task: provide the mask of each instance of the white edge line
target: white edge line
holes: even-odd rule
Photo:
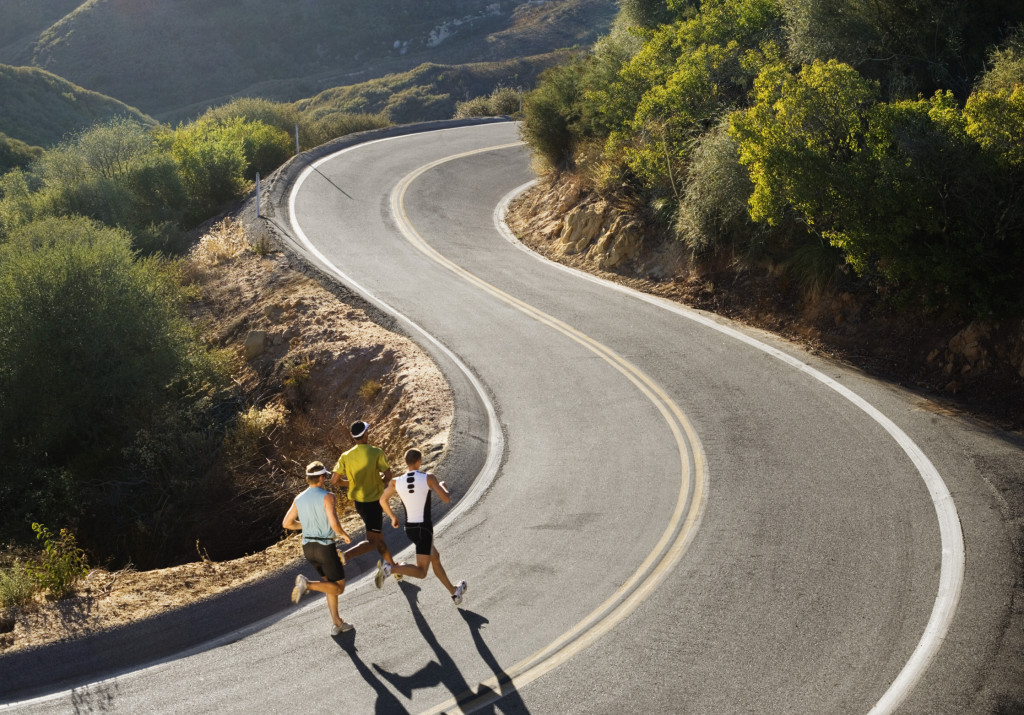
[[[497,475],[504,449],[504,438],[495,408],[481,382],[463,361],[437,339],[409,318],[375,296],[329,261],[310,241],[295,219],[294,206],[296,192],[308,175],[323,163],[353,149],[384,141],[406,138],[410,135],[403,135],[374,140],[351,146],[319,159],[304,170],[296,181],[289,196],[289,217],[291,226],[306,249],[320,261],[322,267],[375,306],[400,320],[446,355],[469,380],[485,407],[488,419],[488,453],[484,464],[469,489],[435,526],[435,533],[442,533],[455,519],[474,505],[492,484]],[[171,662],[231,643],[260,630],[276,621],[292,618],[306,608],[314,607],[317,601],[312,601],[285,617],[274,615],[179,653],[175,654],[143,668],[130,670],[100,681],[84,684],[75,688],[16,702],[0,704],[0,711],[61,699],[79,691],[101,687],[132,675],[163,669]],[[369,571],[353,583],[347,591],[367,586],[373,573]],[[410,546],[395,555],[401,555],[412,550]],[[437,131],[453,131],[453,129],[442,129]]]
[[[922,636],[908,661],[883,695],[870,711],[870,715],[881,715],[894,712],[919,681],[936,656],[946,637],[955,615],[964,579],[965,563],[965,549],[960,521],[952,496],[940,474],[925,454],[907,434],[876,408],[854,392],[806,363],[735,329],[718,323],[696,311],[659,297],[653,296],[551,260],[526,247],[512,232],[505,220],[508,207],[513,199],[538,182],[534,179],[509,192],[495,208],[493,221],[505,239],[524,252],[559,269],[583,279],[614,289],[648,303],[670,311],[749,345],[793,367],[822,383],[855,405],[887,431],[909,457],[923,479],[935,509],[941,537],[941,564],[938,590],[931,614]]]
[[[381,310],[395,317],[449,358],[471,383],[486,410],[488,419],[488,452],[485,462],[469,490],[445,515],[434,528],[439,534],[456,518],[474,505],[493,482],[497,474],[504,448],[504,438],[494,405],[479,379],[457,355],[435,337],[405,315],[376,296],[342,271],[316,248],[302,229],[295,216],[295,197],[306,178],[320,165],[349,151],[372,144],[408,137],[404,135],[397,137],[387,137],[351,146],[321,158],[305,169],[296,181],[289,195],[289,216],[291,227],[307,251],[318,259],[324,268],[343,283]],[[452,128],[433,131],[453,131]]]

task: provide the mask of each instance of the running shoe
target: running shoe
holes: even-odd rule
[[[295,583],[291,596],[292,602],[297,604],[303,595],[305,595],[308,591],[308,580],[304,575],[300,574],[296,576]]]
[[[390,565],[386,564],[380,559],[377,560],[377,569],[374,578],[374,584],[377,589],[381,589],[383,582],[386,577],[385,568],[388,568],[388,574],[390,574]]]
[[[461,605],[463,598],[464,593],[468,590],[468,586],[465,580],[459,582],[457,586],[456,590],[452,597],[453,602],[456,606]]]
[[[336,541],[335,545],[340,561],[343,566],[347,565],[346,558],[344,552],[343,543],[340,541]]]
[[[396,581],[401,582],[403,579],[403,574],[393,573],[393,576]]]
[[[354,626],[349,622],[344,622],[340,625],[333,625],[331,632],[332,637],[353,630]]]

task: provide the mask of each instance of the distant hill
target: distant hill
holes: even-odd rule
[[[83,0],[0,0],[0,48],[7,48],[14,52],[17,48],[8,47],[19,44],[28,45],[37,40],[41,33],[80,5]]]
[[[120,116],[130,117],[145,123],[156,123],[153,119],[138,110],[110,97],[80,87],[47,71],[29,67],[14,67],[0,64],[0,132],[30,145],[45,147],[59,142],[67,133],[77,131],[96,123]]]
[[[332,114],[369,114],[384,113],[394,124],[452,118],[457,102],[488,94],[497,86],[530,88],[540,72],[565,58],[564,52],[501,62],[448,65],[426,63],[407,72],[395,74],[361,83],[329,89],[311,98],[300,100],[294,103],[299,112],[311,120],[319,120]]]
[[[214,3],[191,0],[88,0],[40,32],[33,43],[18,42],[0,47],[0,62],[45,68],[80,85],[119,99],[167,122],[198,115],[207,106],[238,96],[259,96],[278,101],[294,101],[333,87],[409,70],[426,62],[449,64],[507,60],[590,43],[608,30],[617,10],[617,0],[352,0],[343,3],[320,0],[218,0]],[[32,0],[0,0],[0,14],[10,5],[26,11]],[[57,0],[41,0],[56,15],[63,7]]]

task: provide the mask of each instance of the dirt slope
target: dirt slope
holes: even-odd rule
[[[356,419],[367,419],[373,426],[373,437],[394,465],[409,446],[421,448],[432,466],[442,457],[454,414],[449,388],[437,367],[413,342],[372,322],[362,310],[344,303],[313,280],[292,269],[284,256],[264,245],[253,250],[240,224],[228,221],[212,228],[195,250],[187,267],[203,296],[193,304],[194,318],[202,323],[208,341],[231,351],[236,359],[233,377],[251,405],[253,429],[238,450],[231,471],[238,484],[241,504],[224,505],[231,515],[229,532],[241,532],[268,548],[246,548],[245,542],[226,544],[227,534],[204,534],[197,543],[196,563],[142,572],[129,569],[113,572],[97,569],[89,574],[76,596],[57,603],[38,598],[32,608],[0,618],[0,653],[78,637],[185,606],[264,577],[301,560],[301,548],[295,536],[281,540],[280,521],[293,496],[305,488],[304,465],[317,458],[329,466],[349,444],[346,427]],[[340,498],[341,523],[350,531],[362,526],[349,500]],[[229,548],[249,555],[222,560],[208,556]]]

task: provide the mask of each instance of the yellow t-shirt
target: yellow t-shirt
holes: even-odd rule
[[[380,474],[390,469],[382,449],[366,444],[358,444],[340,456],[333,470],[347,479],[349,483],[348,496],[351,500],[361,502],[371,502],[379,500],[385,488]]]

